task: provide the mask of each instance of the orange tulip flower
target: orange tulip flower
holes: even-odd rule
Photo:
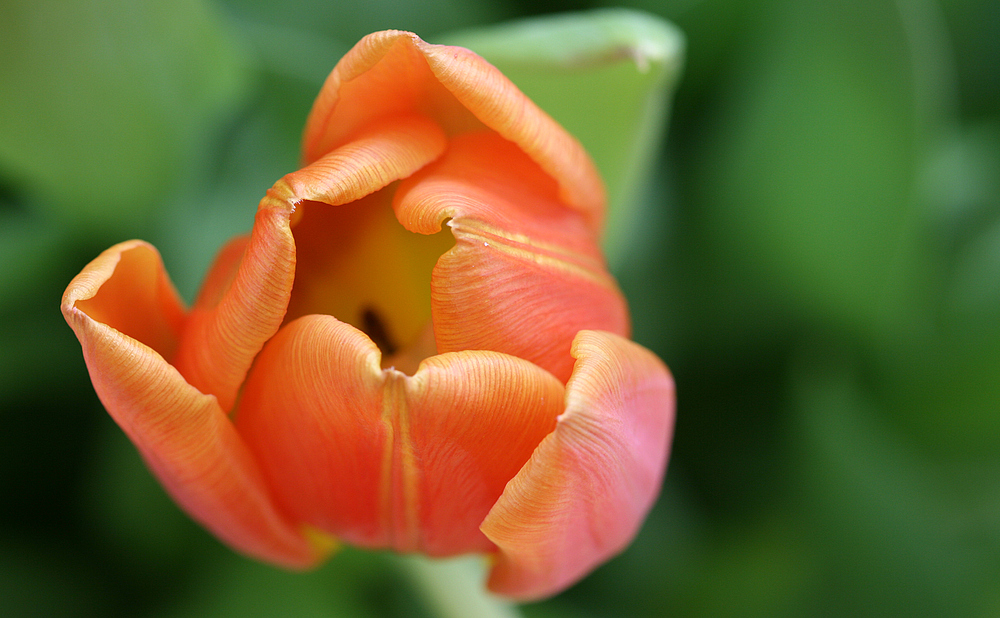
[[[252,231],[223,247],[191,310],[184,309],[153,246],[135,240],[107,249],[73,280],[63,296],[62,313],[79,338],[96,392],[167,490],[192,517],[240,552],[288,567],[308,567],[322,558],[330,537],[360,546],[443,556],[475,552],[493,555],[489,589],[515,598],[532,599],[556,593],[629,544],[659,491],[673,426],[674,382],[654,354],[628,340],[628,309],[598,250],[604,199],[599,175],[580,145],[490,65],[467,49],[427,44],[411,33],[388,31],[366,36],[333,70],[311,111],[304,134],[304,167],[278,181],[261,201]]]

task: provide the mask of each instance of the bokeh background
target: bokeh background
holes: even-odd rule
[[[621,3],[671,20],[687,34],[686,64],[664,142],[643,198],[642,237],[615,266],[634,311],[635,337],[671,365],[680,401],[673,456],[661,498],[633,547],[566,593],[523,609],[526,616],[1000,616],[1000,5],[994,0],[637,0]],[[258,198],[277,178],[296,167],[299,134],[313,97],[337,58],[364,34],[389,27],[413,30],[432,41],[453,30],[557,11],[590,9],[605,3],[564,0],[293,1],[249,0],[5,0],[0,6],[0,610],[3,616],[429,616],[429,611],[394,561],[378,554],[347,550],[314,573],[297,576],[236,556],[187,519],[159,489],[92,392],[78,344],[57,310],[63,288],[86,262],[117,241],[140,236],[158,245],[181,293],[190,299],[211,256],[225,238],[249,228]]]

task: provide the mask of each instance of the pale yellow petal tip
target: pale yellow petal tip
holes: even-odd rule
[[[316,564],[321,563],[329,558],[341,549],[342,545],[335,537],[315,527],[306,524],[301,526],[301,532],[313,550],[316,557]]]

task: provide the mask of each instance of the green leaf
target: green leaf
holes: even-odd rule
[[[417,618],[429,618],[429,613],[425,612],[388,561],[379,553],[345,547],[317,569],[307,572],[289,572],[239,556],[209,537],[206,532],[206,550],[195,565],[197,571],[191,579],[195,583],[187,594],[175,596],[155,615],[169,617],[184,617],[241,618],[249,615],[311,617],[349,616],[358,618],[403,616]]]
[[[911,80],[915,61],[908,56],[908,36],[894,1],[837,3],[780,3],[764,16],[761,28],[751,28],[730,81],[718,91],[707,122],[713,125],[690,155],[697,160],[692,181],[699,189],[699,211],[692,215],[711,236],[703,260],[714,259],[732,288],[748,283],[764,302],[747,298],[740,310],[760,315],[761,322],[774,319],[771,305],[779,302],[782,310],[872,336],[897,337],[917,319],[915,298],[921,277],[919,258],[925,248],[918,232],[919,204],[914,194],[922,152],[918,94]]]
[[[422,0],[418,2],[401,2],[397,0],[367,0],[363,2],[331,2],[327,0],[287,0],[283,2],[268,0],[219,0],[222,5],[242,22],[260,24],[283,30],[291,37],[281,41],[290,51],[299,47],[300,37],[309,38],[317,36],[341,41],[352,45],[369,33],[392,28],[412,31],[425,38],[444,32],[509,19],[518,13],[512,3],[501,0]],[[339,58],[325,58],[330,63],[326,70],[327,74]]]
[[[986,608],[995,607],[998,569],[995,558],[1000,542],[1000,529],[994,516],[1000,497],[995,480],[1000,467],[995,449],[983,456],[930,458],[908,434],[885,420],[885,410],[864,384],[864,377],[855,364],[827,346],[805,348],[794,365],[790,400],[794,421],[789,428],[801,460],[794,466],[798,490],[791,490],[804,501],[814,540],[827,553],[826,568],[811,598],[836,600],[822,608],[834,615],[990,615]]]
[[[220,140],[211,156],[214,165],[196,182],[190,183],[156,219],[151,241],[158,247],[174,282],[184,297],[192,300],[219,248],[233,236],[248,232],[252,227],[257,204],[270,186],[278,179],[299,165],[301,132],[306,116],[321,85],[284,72],[279,73],[266,68],[258,78],[259,94],[231,128],[226,140]],[[281,63],[282,59],[267,55],[268,50],[258,46],[258,56],[267,68]]]
[[[90,229],[131,231],[177,182],[210,121],[238,95],[243,81],[242,60],[214,13],[200,0],[130,2],[126,0],[27,0],[5,4],[0,26],[0,84],[0,173],[34,203],[43,205],[60,220]]]
[[[4,291],[0,303],[0,312],[24,305],[27,297],[38,294],[40,282],[49,282],[53,272],[58,272],[57,263],[66,257],[62,249],[66,239],[65,231],[59,228],[18,212],[6,212],[0,210],[0,265],[0,290]],[[0,208],[4,206],[0,201]]]
[[[639,198],[651,169],[670,105],[670,98],[681,72],[685,38],[674,26],[652,15],[628,10],[610,9],[529,19],[483,29],[456,33],[443,38],[443,42],[473,49],[507,75],[519,88],[581,141],[598,165],[608,189],[609,211],[605,243],[611,264],[619,263],[642,230]]]

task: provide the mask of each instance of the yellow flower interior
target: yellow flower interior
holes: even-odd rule
[[[455,244],[448,228],[430,236],[408,232],[397,220],[390,205],[396,182],[388,187],[349,204],[333,206],[315,202],[298,204],[293,232],[296,248],[296,275],[285,323],[307,314],[328,314],[363,331],[381,348],[384,366],[394,365],[404,371],[415,369],[419,361],[435,352],[431,327],[431,274],[437,259]]]

